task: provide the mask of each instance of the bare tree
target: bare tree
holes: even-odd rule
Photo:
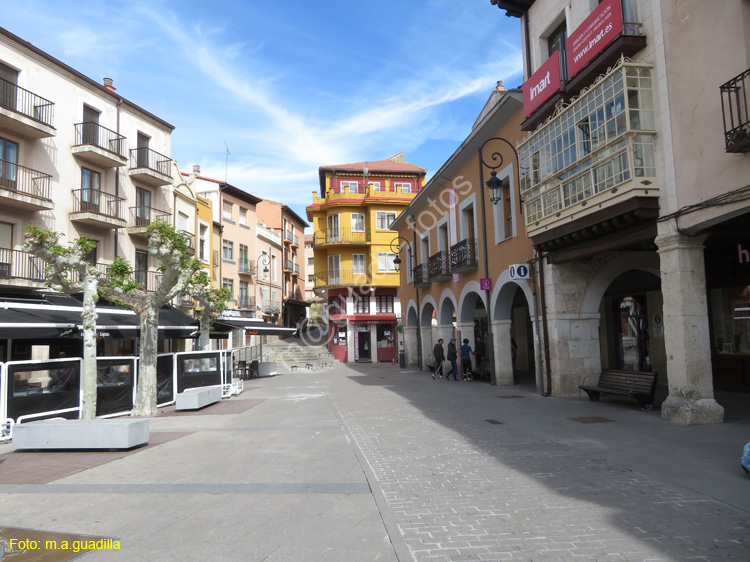
[[[148,416],[157,414],[157,390],[156,371],[158,344],[158,321],[160,309],[177,296],[186,292],[189,282],[201,267],[200,261],[195,259],[186,236],[176,232],[173,226],[165,221],[155,221],[147,226],[148,246],[148,254],[159,262],[160,278],[154,291],[149,291],[143,284],[134,279],[132,265],[118,257],[110,267],[107,278],[100,282],[100,293],[112,301],[136,312],[140,318],[140,346],[137,391],[133,412],[133,416]]]
[[[188,294],[198,302],[198,306],[203,308],[199,313],[200,329],[198,343],[198,348],[203,351],[209,350],[210,339],[209,341],[210,329],[214,322],[227,307],[227,302],[232,296],[230,291],[226,288],[212,289],[210,279],[204,268],[201,268],[190,281],[189,285]]]
[[[93,419],[96,415],[97,389],[96,338],[96,321],[97,317],[95,306],[98,299],[98,287],[99,273],[95,265],[87,262],[87,256],[96,246],[96,241],[85,238],[79,238],[64,246],[59,243],[62,234],[40,227],[28,224],[24,234],[23,250],[42,258],[47,264],[45,271],[47,285],[58,291],[70,294],[83,294],[82,322],[83,328],[83,364],[82,368],[83,390],[83,398],[81,415],[83,419]]]

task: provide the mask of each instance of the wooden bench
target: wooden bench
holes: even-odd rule
[[[597,383],[593,385],[586,385],[588,377],[584,377],[584,382],[578,387],[587,393],[591,401],[599,401],[601,394],[617,394],[631,397],[639,403],[643,411],[652,411],[658,373],[647,372],[614,370],[603,370],[599,376]]]

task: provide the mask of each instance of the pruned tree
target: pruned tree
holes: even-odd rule
[[[211,327],[215,321],[227,307],[227,302],[232,296],[231,292],[227,289],[223,287],[217,289],[211,288],[211,282],[209,276],[203,267],[200,269],[189,282],[188,294],[199,303],[198,304],[202,309],[199,314],[200,327],[198,343],[198,349],[204,351],[208,351],[210,342],[209,337]]]
[[[175,231],[174,227],[165,221],[156,221],[148,225],[146,230],[148,238],[148,254],[159,262],[160,278],[153,291],[149,290],[133,276],[133,269],[130,263],[118,257],[109,268],[108,276],[100,282],[100,293],[108,299],[137,313],[140,318],[140,346],[137,390],[133,416],[148,416],[157,414],[157,386],[156,373],[158,342],[158,321],[160,309],[177,296],[186,292],[189,282],[201,266],[200,261],[195,259],[186,236]]]
[[[25,228],[23,250],[43,259],[47,264],[45,271],[47,285],[58,291],[70,294],[83,294],[82,322],[83,330],[83,363],[82,367],[83,397],[81,417],[85,419],[93,419],[96,415],[97,389],[96,311],[95,306],[98,299],[98,286],[99,274],[96,265],[88,263],[86,258],[96,246],[96,241],[82,237],[74,240],[66,246],[60,244],[61,234],[29,223]]]

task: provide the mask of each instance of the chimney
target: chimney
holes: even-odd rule
[[[103,78],[103,84],[105,88],[112,92],[116,92],[116,88],[112,85],[113,83],[113,79],[111,78],[105,78],[107,77]]]
[[[497,83],[496,91],[500,92],[504,92],[505,90],[503,83],[501,80],[498,80]]]
[[[201,170],[200,165],[198,165],[194,164],[192,168],[194,176],[195,175],[199,175]]]

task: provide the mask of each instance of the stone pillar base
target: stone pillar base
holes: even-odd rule
[[[716,402],[713,398],[693,399],[688,399],[673,397],[668,397],[661,407],[661,416],[663,420],[686,425],[703,425],[724,422],[724,408]]]

